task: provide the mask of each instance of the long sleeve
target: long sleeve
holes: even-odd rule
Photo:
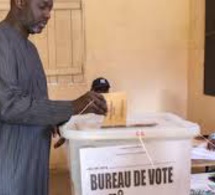
[[[35,125],[56,125],[63,122],[67,121],[71,117],[72,113],[72,105],[71,101],[53,101],[44,96],[44,92],[38,92],[42,86],[36,86],[39,85],[46,86],[46,81],[45,79],[41,81],[44,75],[42,77],[34,78],[35,76],[31,73],[35,71],[39,72],[38,75],[44,74],[43,70],[37,71],[38,67],[34,65],[40,63],[40,59],[34,59],[38,57],[37,53],[31,57],[29,51],[25,51],[26,39],[25,42],[21,38],[14,42],[5,35],[4,32],[0,32],[0,121],[6,123],[12,124]],[[42,91],[46,91],[47,90],[44,86]],[[42,93],[40,98],[37,93]],[[37,81],[37,83],[31,82],[35,80]],[[37,97],[35,99],[35,93]]]

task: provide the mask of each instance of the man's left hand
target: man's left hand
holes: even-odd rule
[[[52,135],[54,138],[58,136],[59,137],[58,141],[54,144],[54,147],[55,149],[60,147],[61,146],[65,143],[66,139],[62,137],[61,136],[60,132],[57,126],[55,126],[52,131]]]

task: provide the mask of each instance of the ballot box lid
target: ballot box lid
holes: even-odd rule
[[[103,128],[91,129],[78,130],[66,128],[61,128],[61,135],[65,138],[71,140],[118,140],[139,139],[137,138],[146,139],[186,139],[184,138],[190,139],[193,137],[198,136],[200,132],[200,128],[198,124],[185,120],[178,116],[170,113],[149,113],[143,114],[129,119],[126,126],[112,126]]]

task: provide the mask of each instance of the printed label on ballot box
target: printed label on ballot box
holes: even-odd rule
[[[179,183],[188,181],[188,178],[181,176],[179,164],[181,164],[179,156],[183,151],[177,148],[178,142],[171,142],[167,144],[163,144],[162,142],[153,142],[144,146],[140,144],[113,146],[94,148],[86,148],[80,149],[81,176],[82,188],[82,194],[87,195],[139,195],[144,193],[149,194],[166,194],[179,192],[181,187]],[[169,147],[169,153],[165,150]],[[174,151],[170,152],[173,147]],[[186,167],[189,171],[189,166]],[[187,155],[186,152],[182,154]],[[185,194],[186,193],[181,192],[181,194]],[[184,155],[183,158],[187,158]]]

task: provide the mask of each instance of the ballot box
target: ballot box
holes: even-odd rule
[[[192,144],[191,141],[193,137],[199,134],[199,125],[186,121],[175,115],[167,113],[161,114],[152,114],[142,115],[135,119],[134,123],[129,123],[124,128],[123,126],[108,128],[75,130],[71,129],[65,129],[61,130],[62,135],[68,140],[68,156],[71,175],[71,182],[74,195],[140,195],[144,194],[149,195],[189,195],[190,191],[190,174],[191,166],[190,153]]]

